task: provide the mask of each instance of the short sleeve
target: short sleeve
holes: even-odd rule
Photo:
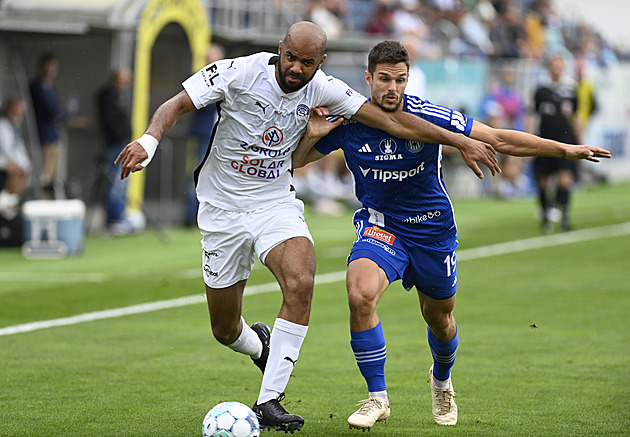
[[[224,100],[227,98],[229,87],[238,86],[242,83],[244,68],[230,68],[236,63],[242,62],[241,59],[224,59],[208,65],[191,76],[185,81],[182,84],[197,109],[201,109],[209,104]]]

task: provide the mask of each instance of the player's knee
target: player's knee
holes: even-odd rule
[[[433,333],[439,338],[446,338],[451,337],[456,329],[455,321],[452,312],[440,312],[436,313],[425,313],[425,320]]]
[[[353,314],[360,315],[367,315],[371,314],[375,311],[376,305],[376,299],[371,298],[369,294],[364,293],[360,288],[354,288],[350,287],[348,291],[348,302],[350,310]]]
[[[286,304],[292,306],[303,308],[306,307],[310,307],[313,295],[314,281],[314,276],[308,273],[302,273],[286,279],[285,283],[284,298]]]
[[[236,327],[227,326],[226,324],[212,324],[212,333],[215,339],[220,343],[224,345],[228,345],[232,343],[237,340],[240,333]]]

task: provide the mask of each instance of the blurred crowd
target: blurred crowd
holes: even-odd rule
[[[563,56],[571,67],[563,79],[574,80],[578,98],[580,125],[584,130],[588,120],[597,108],[594,85],[584,72],[612,65],[627,57],[627,53],[619,52],[592,27],[562,18],[554,7],[552,0],[311,0],[306,17],[323,27],[331,38],[352,34],[401,40],[409,52],[411,60],[410,79],[406,92],[426,99],[426,77],[418,65],[419,60],[435,60],[450,56],[461,58],[484,58],[490,60],[491,72],[487,81],[487,90],[478,108],[461,108],[478,114],[479,120],[493,127],[521,130],[539,134],[531,105],[532,95],[524,95],[516,83],[515,73],[510,67],[510,62],[527,59],[540,66],[538,81],[549,80],[545,64],[552,56]],[[537,189],[531,159],[506,156],[499,156],[503,174],[482,185],[471,183],[474,178],[466,170],[458,156],[453,150],[445,148],[445,176],[452,181],[449,190],[463,196],[488,194],[503,198],[513,198],[536,194]],[[323,213],[338,213],[346,205],[352,206],[351,185],[342,159],[331,159],[327,162],[316,163],[296,174],[296,187],[302,187],[305,199],[312,202],[316,210]],[[459,192],[458,186],[469,187]]]
[[[562,18],[554,8],[554,0],[311,0],[307,3],[298,2],[302,11],[293,18],[310,20],[322,26],[331,40],[349,37],[369,37],[377,40],[398,39],[409,50],[412,63],[407,93],[426,98],[427,78],[417,63],[422,60],[438,60],[447,57],[488,59],[495,68],[479,108],[465,108],[480,115],[479,120],[492,126],[537,132],[527,120],[530,95],[522,95],[509,68],[499,68],[508,60],[531,60],[543,67],[550,54],[561,55],[570,61],[569,76],[576,81],[580,117],[584,126],[596,108],[595,91],[584,72],[591,68],[602,68],[627,59],[628,55],[612,45],[590,26]],[[65,198],[67,186],[59,174],[59,151],[60,135],[64,128],[82,123],[72,102],[62,106],[56,94],[55,86],[59,65],[53,53],[42,53],[36,74],[30,78],[28,98],[17,98],[8,91],[4,92],[0,117],[0,222],[6,227],[18,214],[20,204],[28,197]],[[91,98],[97,106],[102,147],[93,182],[84,191],[105,209],[105,227],[111,233],[128,233],[131,228],[125,216],[126,186],[116,180],[116,170],[110,163],[130,138],[131,71],[114,69],[108,82],[100,85]],[[352,193],[352,184],[342,156],[331,156],[296,173],[295,184],[300,196],[313,203],[317,211],[332,214],[357,206]],[[485,192],[501,197],[510,198],[535,193],[535,185],[525,159],[502,157],[503,174]],[[194,123],[189,137],[187,175],[201,158],[204,150],[198,146],[207,142],[208,129],[204,120],[202,136],[194,131]],[[23,138],[25,110],[34,113],[39,144],[31,145]],[[188,198],[183,224],[194,223],[196,206],[192,188],[187,188]],[[40,192],[33,193],[33,187],[40,187]],[[221,52],[216,58],[231,55]],[[445,160],[457,160],[455,154]]]
[[[554,6],[553,0],[311,0],[305,17],[323,27],[331,38],[352,34],[396,39],[401,40],[412,34],[421,41],[423,58],[437,58],[447,55],[542,59],[546,51],[563,52],[569,55],[606,65],[628,55],[616,52],[619,48],[613,47],[594,29],[584,24],[561,18]]]

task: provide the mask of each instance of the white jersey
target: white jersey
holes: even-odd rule
[[[249,56],[224,60],[208,65],[185,81],[183,86],[197,108],[217,102],[219,120],[212,137],[210,148],[201,168],[197,185],[197,195],[200,202],[206,202],[223,209],[233,211],[249,211],[296,196],[291,190],[291,156],[306,129],[311,107],[327,106],[332,114],[341,115],[347,118],[355,114],[366,100],[343,82],[318,70],[312,80],[300,90],[290,93],[282,91],[275,77],[278,55],[270,53],[260,53]]]

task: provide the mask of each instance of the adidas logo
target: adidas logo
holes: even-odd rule
[[[368,153],[373,152],[367,143],[365,145],[358,150],[358,152],[364,153]]]

